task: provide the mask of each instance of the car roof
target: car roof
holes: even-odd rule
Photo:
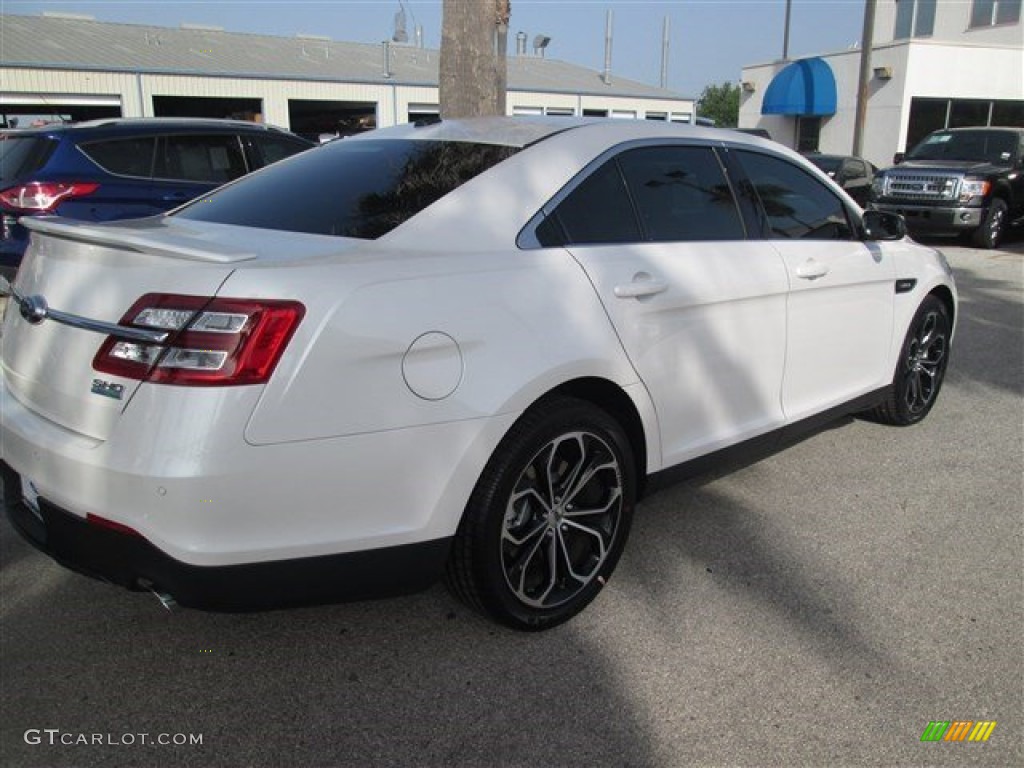
[[[634,139],[674,137],[700,139],[721,143],[726,138],[731,143],[748,144],[752,146],[771,146],[775,143],[748,134],[722,131],[718,128],[660,121],[614,119],[599,117],[567,117],[514,116],[448,119],[425,123],[405,124],[354,136],[344,140],[405,139],[481,143],[523,148],[553,136],[573,132],[604,133],[610,141],[620,142]]]
[[[211,118],[193,118],[160,117],[156,118],[110,118],[72,123],[53,123],[43,126],[12,129],[3,129],[3,133],[29,136],[34,135],[50,135],[62,133],[156,133],[168,130],[189,131],[193,130],[220,131],[231,132],[240,130],[245,131],[261,131],[291,135],[280,127],[242,120]]]
[[[990,131],[1011,132],[1019,134],[1024,134],[1024,127],[1006,126],[963,126],[961,127],[938,129],[932,132],[937,133],[943,132],[948,133],[954,133],[974,131]]]

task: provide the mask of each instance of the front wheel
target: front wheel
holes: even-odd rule
[[[972,240],[976,247],[986,249],[993,249],[997,248],[1002,239],[1007,222],[1008,208],[1005,202],[1000,199],[994,199],[989,207],[988,211],[981,225],[974,234]]]
[[[592,601],[607,582],[623,550],[631,524],[635,500],[636,476],[630,445],[620,425],[606,413],[586,402],[561,396],[544,401],[525,413],[502,440],[478,481],[457,532],[446,571],[446,581],[450,589],[468,605],[503,624],[522,630],[544,630],[568,620]]]
[[[886,399],[869,414],[878,421],[899,426],[911,425],[922,420],[934,405],[942,384],[948,361],[950,345],[951,323],[946,305],[938,298],[930,295],[925,298],[915,314],[907,333]]]

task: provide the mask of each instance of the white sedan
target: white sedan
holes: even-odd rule
[[[430,584],[442,575],[459,598],[498,621],[520,629],[547,629],[575,615],[605,587],[623,550],[637,499],[650,475],[843,414],[862,411],[892,425],[914,424],[934,406],[947,364],[957,303],[951,271],[939,253],[908,240],[899,216],[861,210],[820,171],[780,145],[738,133],[651,122],[499,118],[387,129],[324,145],[246,177],[169,214],[145,220],[100,224],[33,217],[31,245],[12,288],[3,327],[0,427],[5,491],[11,520],[34,545],[74,569],[196,608],[227,610],[393,594]]]

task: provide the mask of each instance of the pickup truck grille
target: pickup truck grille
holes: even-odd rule
[[[920,174],[912,175],[896,174],[890,175],[886,174],[883,194],[887,197],[940,201],[957,199],[960,177],[936,174]]]

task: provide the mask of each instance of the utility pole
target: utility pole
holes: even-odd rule
[[[855,120],[852,149],[852,154],[856,156],[862,155],[863,137],[865,130],[867,112],[868,92],[868,85],[871,74],[871,53],[873,45],[873,33],[876,5],[876,0],[866,0],[861,45],[861,54],[858,84]]]
[[[792,0],[786,0],[784,28],[783,55],[783,61],[788,61],[789,57],[789,44],[790,32],[791,8]]]
[[[506,57],[508,24],[510,16],[510,0],[444,0],[443,9],[439,88],[441,117],[446,118],[503,115],[506,108],[505,95],[507,79],[507,62]]]

